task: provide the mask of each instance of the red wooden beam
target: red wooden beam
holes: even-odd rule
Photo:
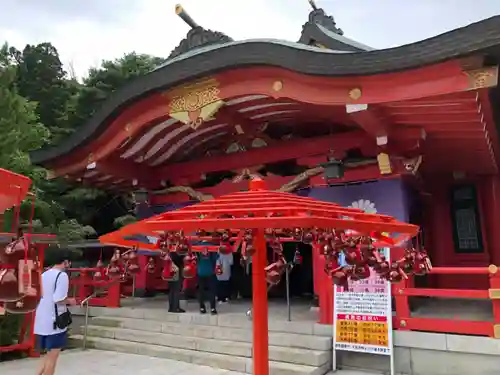
[[[233,136],[226,141],[222,147],[225,151],[232,143],[237,142],[247,150],[252,148],[251,145],[254,138],[260,138],[265,141],[268,146],[276,142],[263,132],[261,123],[265,122],[264,120],[253,122],[245,118],[237,112],[230,111],[228,107],[222,107],[216,115],[218,120],[233,125]],[[238,133],[237,126],[239,126],[242,133]]]
[[[262,164],[326,154],[332,150],[341,153],[351,148],[362,148],[367,144],[373,142],[367,134],[359,131],[345,133],[341,133],[330,136],[279,142],[267,147],[226,155],[220,155],[198,160],[159,167],[151,167],[116,157],[110,157],[97,161],[95,167],[99,172],[130,181],[137,180],[137,186],[152,189],[160,188],[162,180],[169,180],[178,185],[182,181],[199,180],[200,175],[225,170],[236,170]],[[422,129],[415,127],[392,129],[389,134],[391,138],[400,141],[419,139],[422,137]]]
[[[405,321],[404,328],[406,330],[411,330],[420,331],[462,334],[475,335],[493,336],[493,326],[492,322],[473,321],[463,320],[431,318],[419,318],[403,316],[393,318],[394,326],[398,329],[402,326],[401,322]]]
[[[162,176],[166,179],[175,180],[181,178],[186,178],[193,175],[198,176],[204,173],[208,173],[225,170],[236,170],[257,165],[295,159],[318,154],[327,153],[332,149],[339,150],[346,150],[353,148],[361,147],[362,143],[366,140],[366,135],[361,132],[347,132],[324,137],[318,137],[307,139],[284,141],[274,146],[258,149],[254,149],[243,152],[206,158],[203,160],[199,160],[158,167],[151,170],[151,174],[155,176]]]
[[[138,163],[116,157],[109,157],[96,163],[96,170],[104,174],[112,175],[118,179],[123,179],[131,181],[137,180],[137,186],[149,187],[153,188],[159,186],[161,180],[154,178],[151,174],[147,173],[147,168]]]
[[[481,116],[476,109],[475,111],[471,111],[463,113],[447,113],[444,111],[441,113],[419,114],[398,114],[390,116],[391,121],[396,124],[417,124],[440,123],[446,123],[450,124],[457,123],[481,123]]]
[[[369,134],[375,137],[383,136],[387,136],[387,124],[383,122],[380,115],[376,113],[375,109],[369,109],[367,104],[351,105],[347,104],[346,107],[346,111],[355,122],[365,131]]]
[[[104,235],[99,238],[100,242],[105,243],[113,243],[118,236],[124,237],[130,235],[134,235],[138,233],[155,235],[158,232],[162,232],[182,229],[188,232],[200,229],[213,230],[220,228],[247,229],[287,228],[302,227],[307,228],[316,226],[324,228],[349,229],[362,233],[369,233],[373,231],[384,232],[391,232],[407,234],[413,236],[418,232],[418,227],[413,225],[396,222],[380,222],[364,220],[351,220],[334,218],[311,216],[303,216],[299,217],[291,216],[284,216],[282,217],[259,218],[254,217],[240,218],[236,219],[230,218],[221,218],[197,220],[192,219],[168,220],[149,220],[129,225],[117,231]]]
[[[377,164],[372,165],[361,166],[354,168],[348,168],[341,179],[330,181],[330,183],[342,183],[371,180],[383,178],[394,178],[398,176],[397,164],[392,175],[380,176],[380,171]],[[230,194],[236,192],[246,190],[248,185],[247,181],[236,182],[234,183],[228,180],[224,180],[219,184],[213,187],[196,189],[197,191],[217,197]],[[167,193],[163,194],[159,193],[150,196],[150,203],[154,205],[180,203],[192,200],[186,193]],[[269,190],[277,190],[283,185],[291,181],[296,176],[287,176],[285,177],[272,175],[265,178]],[[306,186],[327,186],[322,174],[310,179]],[[311,158],[310,168],[324,161],[324,157]]]

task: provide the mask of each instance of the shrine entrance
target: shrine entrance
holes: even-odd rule
[[[314,299],[313,275],[312,246],[301,243],[290,242],[283,245],[285,259],[292,264],[297,250],[302,258],[300,264],[293,264],[289,272],[289,288],[290,298],[306,301]],[[234,297],[237,291],[241,297],[245,299],[252,299],[252,282],[251,277],[252,263],[245,267],[240,266],[241,253],[236,252],[234,255],[234,261],[232,277],[233,293]],[[280,283],[268,289],[268,297],[276,299],[286,299],[286,275],[284,274]],[[272,249],[268,248],[268,263],[270,264],[275,261]]]

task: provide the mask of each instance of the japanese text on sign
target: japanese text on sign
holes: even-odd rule
[[[365,280],[355,281],[350,281],[348,288],[335,286],[334,307],[334,344],[336,350],[342,350],[387,355],[392,355],[392,317],[390,285],[387,281],[380,278],[373,270],[371,276]]]

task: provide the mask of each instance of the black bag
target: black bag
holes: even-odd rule
[[[65,329],[69,327],[72,323],[72,317],[71,313],[68,309],[63,313],[59,316],[58,311],[57,303],[55,303],[54,306],[55,310],[55,314],[54,329]],[[59,277],[62,273],[61,271],[57,276],[55,282],[54,288],[54,292],[55,292],[57,284]]]

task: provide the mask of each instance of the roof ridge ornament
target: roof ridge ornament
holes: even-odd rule
[[[316,5],[314,0],[308,0],[309,3],[313,9],[313,10],[317,10],[318,8]]]
[[[193,29],[198,28],[199,26],[190,16],[179,3],[175,7],[175,12],[177,16],[178,16],[187,24]]]
[[[178,56],[195,49],[206,46],[216,44],[222,44],[230,42],[234,40],[221,32],[204,29],[193,20],[180,4],[175,5],[175,13],[187,24],[191,27],[191,28],[186,37],[180,43],[170,54],[168,58],[170,59]]]
[[[309,14],[309,20],[308,22],[317,24],[327,29],[328,30],[343,36],[344,33],[341,29],[337,27],[333,16],[327,15],[324,9],[317,7],[314,0],[308,0],[313,10]]]

